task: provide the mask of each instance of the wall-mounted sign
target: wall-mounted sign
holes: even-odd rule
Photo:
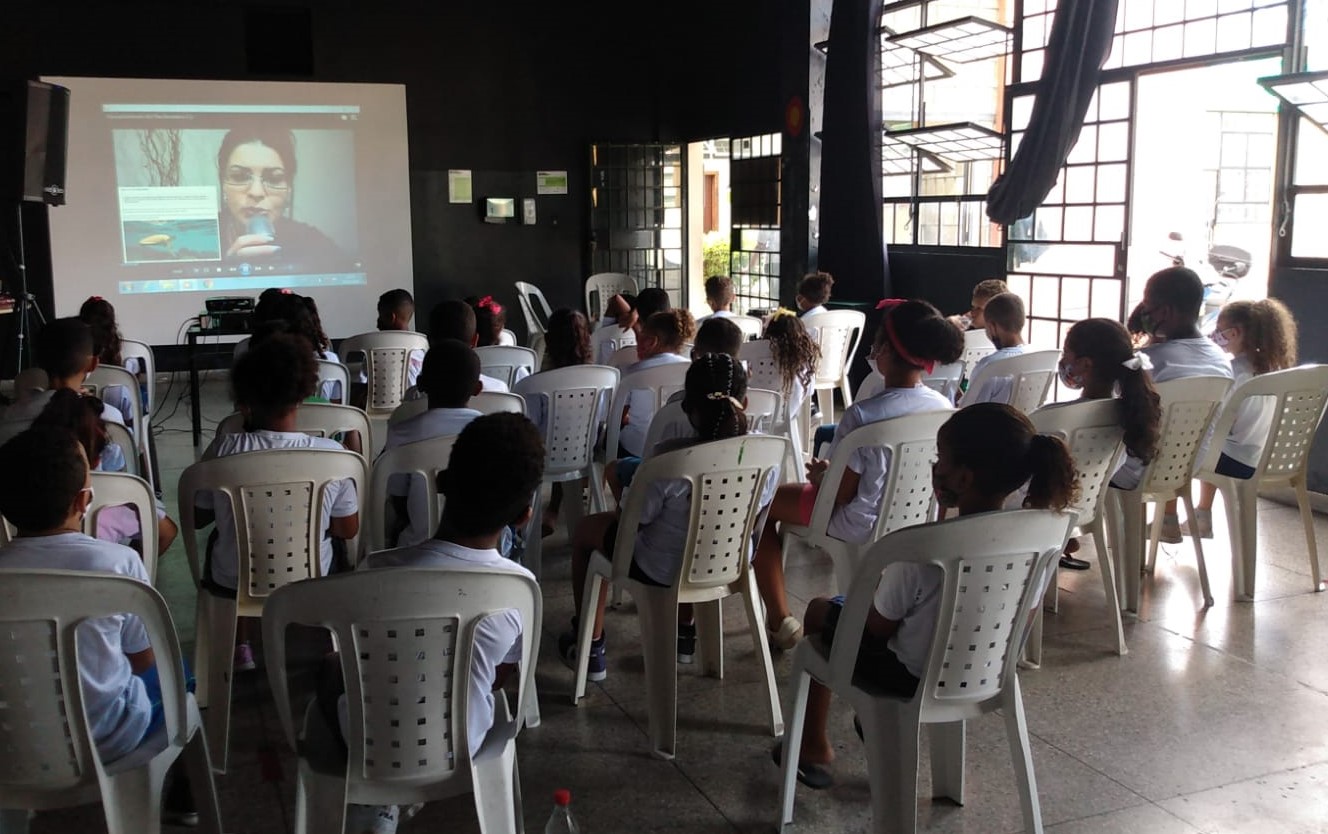
[[[568,171],[537,171],[537,195],[566,195],[568,191]]]

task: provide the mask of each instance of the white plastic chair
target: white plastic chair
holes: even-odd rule
[[[103,426],[107,433],[108,442],[116,444],[123,453],[125,465],[124,473],[143,477],[143,469],[140,459],[136,451],[134,437],[126,427],[116,423],[104,422]]]
[[[922,380],[923,384],[940,393],[952,402],[956,400],[964,369],[962,360],[951,363],[936,365],[931,373],[925,374]],[[883,389],[884,381],[878,372],[874,371],[869,377],[878,380]],[[856,396],[862,398],[862,386]],[[862,384],[865,388],[866,381]]]
[[[1254,598],[1257,546],[1257,495],[1262,488],[1288,486],[1294,489],[1305,534],[1313,586],[1315,591],[1324,590],[1306,481],[1309,452],[1328,400],[1328,365],[1308,365],[1260,375],[1244,383],[1233,390],[1216,423],[1206,456],[1200,463],[1196,477],[1217,486],[1223,495],[1232,547],[1233,590],[1238,600]],[[1215,470],[1222,452],[1223,443],[1243,405],[1252,401],[1253,408],[1271,408],[1272,417],[1267,439],[1253,478],[1241,479],[1220,475]]]
[[[634,340],[631,344],[625,344],[614,351],[610,355],[607,364],[620,370],[624,370],[639,361]]]
[[[482,832],[519,832],[523,830],[515,742],[526,701],[534,697],[534,675],[542,625],[542,601],[538,586],[527,577],[509,572],[403,568],[374,570],[285,586],[272,596],[263,625],[269,679],[285,735],[298,754],[295,831],[299,834],[327,834],[344,830],[346,805],[413,804],[473,792]],[[470,757],[467,719],[474,632],[480,620],[492,612],[515,608],[522,620],[520,679],[517,711],[512,714],[504,692],[495,692],[495,721],[474,758]],[[305,711],[303,730],[297,734],[285,644],[287,627],[296,623],[330,630],[339,651],[347,697],[349,738],[338,744],[315,702]]]
[[[964,346],[960,361],[963,366],[963,376],[966,378],[977,361],[995,352],[996,348],[994,344],[982,329],[964,331]]]
[[[865,327],[866,317],[864,313],[854,310],[830,310],[804,316],[802,320],[809,332],[814,334],[821,351],[821,358],[812,384],[817,393],[823,423],[834,423],[833,391],[838,388],[846,404],[851,402],[852,396],[848,376],[849,365],[856,353]]]
[[[1067,514],[1033,509],[980,514],[895,532],[869,548],[856,568],[830,649],[817,637],[803,638],[793,655],[794,688],[783,754],[780,827],[792,823],[796,773],[810,684],[813,677],[847,700],[863,725],[871,793],[872,832],[916,832],[920,730],[930,725],[932,794],[964,805],[965,721],[1000,709],[1005,720],[1026,832],[1043,832],[1035,775],[1016,664],[1033,608],[1040,601],[1045,573],[1065,542],[1071,520]],[[945,573],[926,670],[913,697],[906,701],[854,683],[857,653],[882,570],[896,561],[929,565]]]
[[[741,329],[745,341],[758,340],[762,338],[763,332],[763,320],[755,316],[739,315],[734,315],[726,318]]]
[[[606,441],[602,456],[598,462],[598,472],[591,479],[592,495],[598,508],[607,509],[608,505],[601,484],[603,477],[603,465],[618,457],[622,417],[633,391],[650,391],[655,396],[652,416],[664,406],[671,395],[685,387],[685,379],[690,363],[673,363],[637,371],[618,380],[607,414]]]
[[[204,577],[195,521],[195,497],[205,489],[215,492],[214,507],[227,500],[235,518],[239,581],[234,600],[211,593],[200,584],[197,600],[195,665],[198,703],[208,710],[205,727],[216,770],[226,772],[232,677],[232,659],[237,617],[262,617],[266,599],[282,585],[321,576],[322,495],[328,483],[342,479],[352,480],[360,500],[367,494],[368,474],[364,457],[349,451],[313,449],[279,449],[244,453],[196,462],[181,473],[178,492],[181,536],[196,583]],[[347,541],[347,552],[353,557],[358,553],[358,538]]]
[[[853,403],[857,403],[866,400],[882,392],[885,388],[884,378],[877,370],[873,369],[863,380],[854,395]],[[927,381],[924,377],[924,385]]]
[[[155,497],[149,484],[143,479],[131,474],[93,471],[91,475],[93,497],[84,516],[82,527],[85,534],[95,537],[96,521],[101,510],[107,507],[131,505],[137,516],[142,537],[141,552],[144,567],[151,581],[155,584],[160,553]]]
[[[131,404],[130,414],[123,415],[132,423],[133,444],[129,447],[122,447],[127,461],[135,449],[142,457],[141,473],[156,490],[156,486],[151,477],[152,466],[151,445],[147,440],[152,430],[144,416],[137,378],[122,367],[105,365],[100,365],[86,377],[82,385],[83,389],[104,400],[105,389],[115,387],[122,387],[127,393],[126,400]]]
[[[635,295],[639,292],[636,279],[629,275],[618,273],[597,273],[588,277],[585,284],[585,308],[590,319],[596,321],[603,317],[609,301],[614,294],[628,294]]]
[[[811,399],[810,394],[803,399],[795,415],[788,397],[782,401],[783,411],[768,432],[789,438],[789,457],[782,471],[784,482],[797,482],[805,476],[805,446],[809,436]],[[746,363],[749,387],[782,392],[784,384],[781,372],[770,351],[770,344],[767,339],[743,343],[739,352],[740,359]]]
[[[399,405],[405,392],[409,387],[410,354],[414,351],[428,351],[428,340],[424,334],[405,331],[384,331],[363,333],[346,339],[340,344],[340,355],[348,361],[354,354],[362,354],[364,371],[367,381],[366,412],[371,416],[386,416]]]
[[[749,434],[776,434],[770,430],[783,412],[783,397],[778,392],[748,387],[747,392],[747,406],[744,412],[747,419]],[[664,435],[670,426],[688,423],[688,419],[682,407],[682,403],[680,399],[668,402],[653,415],[645,440],[644,449],[647,455],[651,455],[658,444],[666,439]],[[690,437],[690,424],[687,430]]]
[[[526,402],[518,395],[508,392],[491,392],[483,391],[471,397],[467,406],[484,414],[505,412],[526,413]],[[390,426],[419,415],[428,410],[427,395],[416,399],[403,401],[392,413],[387,421]]]
[[[518,383],[514,392],[528,400],[541,399],[544,404],[544,440],[546,452],[543,484],[572,482],[564,501],[569,532],[574,529],[581,510],[580,488],[575,485],[584,477],[591,482],[592,511],[605,509],[605,500],[594,465],[594,446],[597,439],[603,404],[620,383],[617,369],[596,365],[583,365],[554,369],[530,376]],[[542,538],[540,531],[543,509],[543,489],[538,491],[523,559],[524,564],[539,579],[542,574]]]
[[[625,330],[616,326],[597,327],[592,333],[590,338],[591,362],[599,363],[601,357],[607,359],[623,348],[634,347],[636,343],[636,332],[630,328]],[[634,349],[630,356],[635,357]]]
[[[588,659],[594,621],[593,612],[603,581],[626,589],[636,601],[642,636],[651,741],[654,755],[671,760],[676,751],[677,686],[677,610],[680,603],[694,603],[701,668],[705,674],[723,678],[721,599],[734,595],[742,596],[767,691],[771,733],[777,737],[784,731],[778,691],[764,627],[763,611],[750,562],[753,534],[766,515],[760,503],[766,481],[784,460],[784,438],[749,435],[695,446],[646,459],[635,476],[640,485],[666,479],[686,479],[691,485],[691,513],[679,577],[669,588],[648,586],[629,577],[640,517],[649,489],[630,490],[621,516],[612,562],[598,550],[592,554],[583,590],[574,704],[585,695]]]
[[[446,435],[412,442],[384,450],[372,464],[369,481],[368,499],[361,506],[368,509],[368,518],[363,519],[361,527],[367,554],[388,548],[384,509],[389,501],[388,482],[392,475],[421,476],[429,486],[436,484],[437,474],[447,468],[451,450],[456,440],[456,435]],[[437,531],[441,517],[442,498],[434,488],[428,488],[428,517],[424,530]]]
[[[838,590],[847,593],[864,551],[875,541],[895,530],[931,521],[936,517],[931,471],[935,458],[939,428],[954,414],[950,409],[908,415],[863,426],[851,432],[836,445],[827,470],[817,491],[811,518],[807,525],[781,524],[784,562],[795,542],[824,550],[831,556]],[[854,451],[863,447],[889,450],[889,468],[878,508],[877,520],[870,536],[862,543],[847,542],[829,535],[828,527],[836,507],[835,498]]]
[[[1195,471],[1200,445],[1208,434],[1222,401],[1232,384],[1230,378],[1201,376],[1175,379],[1155,384],[1162,406],[1159,447],[1155,457],[1143,471],[1138,486],[1132,490],[1112,489],[1108,509],[1113,530],[1120,533],[1120,594],[1125,610],[1138,611],[1141,567],[1152,572],[1164,517],[1160,507],[1156,508],[1148,539],[1148,559],[1144,561],[1144,505],[1179,498],[1183,501],[1188,518],[1195,518],[1190,486]],[[1204,607],[1210,607],[1213,603],[1200,537],[1191,538],[1195,549]]]
[[[542,293],[534,284],[519,281],[514,283],[518,296],[518,301],[528,330],[528,346],[540,353],[543,351],[543,337],[546,330],[546,325],[553,311]]]
[[[371,421],[362,409],[346,405],[315,403],[301,403],[295,411],[295,431],[317,437],[330,438],[335,435],[356,432],[360,433],[362,445],[366,455],[374,448]],[[244,416],[239,412],[234,412],[223,419],[217,426],[216,437],[244,432]]]
[[[149,415],[153,413],[156,405],[156,372],[155,355],[150,345],[140,341],[121,338],[121,359],[126,362],[130,359],[137,359],[143,364],[147,394],[147,405],[144,411]]]
[[[350,373],[348,367],[342,363],[329,360],[317,359],[318,386],[316,392],[332,401],[333,397],[328,395],[336,395],[338,391],[344,404],[350,390]]]
[[[481,364],[481,372],[485,375],[500,379],[510,387],[514,384],[518,368],[524,368],[528,375],[536,373],[539,368],[539,356],[531,348],[515,346],[501,346],[495,345],[475,348],[475,353],[479,356]]]
[[[504,328],[500,332],[497,344],[501,346],[514,346],[518,345],[518,341],[514,331]]]
[[[1061,352],[1055,350],[1028,352],[1020,355],[992,360],[970,378],[966,389],[958,404],[962,407],[973,403],[986,384],[990,383],[994,387],[998,402],[1003,402],[1024,413],[1030,413],[1043,405],[1057,375]]]
[[[185,689],[180,645],[166,602],[154,588],[129,577],[73,571],[36,571],[0,569],[0,627],[6,638],[0,653],[0,750],[0,809],[0,826],[7,834],[27,831],[28,809],[43,810],[101,802],[108,834],[155,834],[161,830],[160,809],[165,774],[182,755],[204,831],[221,834],[221,822],[207,748],[197,704]],[[126,756],[106,764],[100,761],[84,710],[76,638],[77,626],[86,620],[130,613],[143,622],[154,653],[160,681],[165,726]]]
[[[1117,592],[1117,575],[1115,563],[1107,543],[1105,525],[1105,506],[1110,482],[1123,447],[1123,429],[1120,423],[1120,400],[1102,399],[1037,409],[1029,417],[1040,434],[1057,436],[1066,441],[1074,463],[1079,491],[1075,525],[1081,532],[1092,536],[1104,588],[1109,617],[1114,628],[1117,654],[1127,653]],[[1027,650],[1029,661],[1035,665],[1041,662],[1043,608],[1038,608]],[[1057,610],[1058,588],[1054,575],[1048,593],[1051,611]],[[1059,566],[1055,563],[1051,569],[1054,573]]]

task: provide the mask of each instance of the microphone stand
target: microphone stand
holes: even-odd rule
[[[17,329],[17,352],[16,373],[32,366],[33,360],[32,351],[28,343],[30,335],[30,324],[28,313],[30,308],[35,311],[38,319],[44,327],[48,323],[36,302],[35,296],[29,292],[27,280],[25,244],[23,230],[22,206],[20,202],[16,207],[19,254],[18,262],[19,282],[19,294],[16,313],[19,317]],[[24,365],[25,353],[28,361]]]

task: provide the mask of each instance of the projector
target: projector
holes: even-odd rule
[[[205,309],[209,314],[242,313],[251,313],[255,306],[255,301],[252,297],[236,296],[211,297],[205,300]]]

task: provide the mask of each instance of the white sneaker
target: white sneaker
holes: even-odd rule
[[[1159,540],[1161,543],[1176,544],[1181,543],[1183,539],[1180,525],[1177,514],[1164,514]]]
[[[395,805],[373,806],[352,804],[347,806],[345,834],[395,834],[398,828],[399,816],[399,808]]]
[[[1207,539],[1213,538],[1212,517],[1211,510],[1196,509],[1193,522],[1187,520],[1180,528],[1183,534],[1193,536],[1197,532],[1200,538]]]

